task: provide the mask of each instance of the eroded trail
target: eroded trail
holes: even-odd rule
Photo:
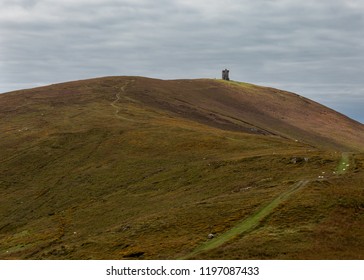
[[[202,244],[194,250],[189,254],[183,257],[182,259],[188,259],[202,252],[214,249],[220,246],[238,236],[245,233],[250,231],[257,227],[261,221],[269,215],[283,202],[290,198],[292,195],[305,186],[312,180],[306,178],[305,180],[301,180],[292,185],[292,186],[273,200],[268,204],[249,217],[245,219],[240,222],[235,226],[226,232],[217,237]],[[351,154],[346,152],[343,152],[340,160],[336,170],[336,174],[341,175],[345,174],[350,168]]]
[[[127,82],[126,84],[121,87],[120,86],[120,91],[115,94],[115,100],[109,104],[115,109],[114,116],[115,114],[115,118],[116,117],[123,120],[134,122],[135,120],[128,118],[125,117],[121,115],[120,114],[121,109],[122,109],[118,104],[121,98],[120,94],[124,93],[125,92],[125,88],[129,85],[130,82]]]
[[[200,246],[196,248],[193,252],[184,257],[184,259],[190,258],[199,253],[216,248],[227,242],[237,236],[253,229],[258,226],[261,221],[270,214],[283,202],[300,189],[308,184],[311,180],[301,180],[294,184],[287,190],[261,209],[246,219],[242,221],[228,231],[217,237],[209,241],[204,243]]]

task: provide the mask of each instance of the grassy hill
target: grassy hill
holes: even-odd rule
[[[0,95],[0,259],[182,259],[186,258],[219,259],[363,259],[364,245],[364,126],[328,108],[292,93],[243,83],[204,79],[164,81],[139,77],[109,77],[60,84],[8,93]]]

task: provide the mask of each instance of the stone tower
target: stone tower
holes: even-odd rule
[[[227,80],[228,82],[229,78],[229,70],[225,69],[226,70],[222,70],[222,78],[223,80]]]

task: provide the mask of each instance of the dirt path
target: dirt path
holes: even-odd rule
[[[309,183],[309,180],[301,180],[294,184],[287,190],[261,209],[254,214],[239,223],[228,231],[217,237],[211,240],[204,243],[200,246],[196,248],[193,252],[182,258],[184,259],[188,259],[199,253],[216,248],[227,242],[237,236],[255,228],[266,217],[273,212],[273,210],[279,206],[283,202],[289,198],[290,196]]]
[[[121,98],[120,95],[121,94],[125,92],[125,88],[127,87],[130,82],[127,82],[126,84],[121,87],[120,86],[120,91],[115,94],[115,100],[109,104],[115,109],[115,110],[114,114],[117,118],[128,121],[134,122],[134,120],[124,117],[119,114],[121,109],[122,108],[118,105],[117,105]]]
[[[183,257],[182,259],[188,259],[194,256],[199,253],[213,249],[214,249],[220,246],[238,236],[251,230],[258,226],[261,221],[269,215],[283,202],[300,189],[308,184],[311,180],[307,179],[305,180],[301,180],[294,184],[288,189],[283,193],[277,197],[268,204],[246,219],[241,221],[235,226],[226,232],[217,237],[202,244],[189,254]],[[351,154],[343,151],[341,159],[338,165],[336,170],[336,174],[341,175],[345,174],[350,167],[350,160]]]

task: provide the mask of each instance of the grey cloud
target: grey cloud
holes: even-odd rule
[[[340,93],[344,91],[349,104],[359,89],[363,88],[364,36],[364,2],[354,0],[293,1],[283,0],[268,1],[228,0],[223,1],[183,0],[158,0],[154,1],[140,0],[66,0],[62,1],[46,0],[1,0],[3,8],[0,12],[0,92],[20,88],[24,85],[34,85],[106,75],[138,75],[167,78],[220,77],[220,68],[229,67],[233,79],[282,87],[318,100],[323,96],[334,104]],[[363,105],[363,100],[356,97],[355,104]],[[341,84],[345,87],[338,89],[334,84]]]

